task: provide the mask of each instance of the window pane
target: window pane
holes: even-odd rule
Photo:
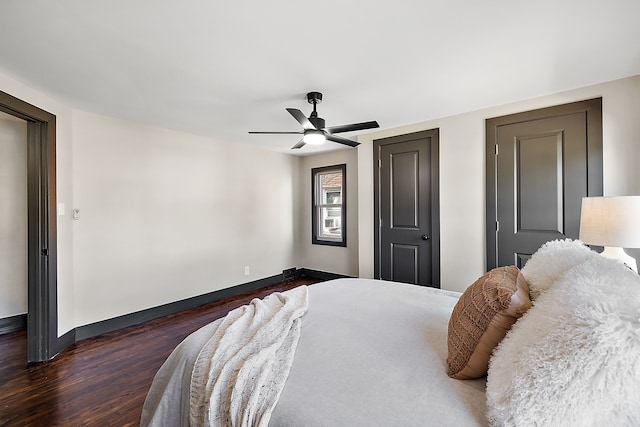
[[[341,192],[339,191],[334,190],[330,191],[326,191],[326,204],[340,204],[341,202]]]
[[[320,213],[319,217],[321,218],[320,224],[319,237],[324,238],[340,240],[342,239],[341,216],[341,208],[332,207],[330,208],[320,208]]]
[[[322,198],[321,204],[341,204],[342,177],[342,173],[333,171],[331,172],[323,173],[319,174]]]

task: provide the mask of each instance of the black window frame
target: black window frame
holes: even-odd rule
[[[311,173],[311,183],[312,187],[311,198],[312,224],[311,222],[312,232],[312,244],[345,247],[347,246],[347,190],[346,163],[334,165],[312,168]],[[341,196],[341,201],[340,205],[341,213],[340,218],[341,240],[336,240],[324,238],[318,235],[319,227],[318,222],[320,218],[319,211],[322,207],[326,207],[326,204],[316,202],[322,197],[322,193],[318,194],[319,186],[317,182],[317,175],[327,173],[333,171],[342,173]]]

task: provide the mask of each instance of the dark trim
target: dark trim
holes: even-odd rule
[[[603,147],[602,124],[602,98],[596,98],[544,108],[487,119],[485,123],[486,133],[486,271],[497,266],[497,233],[496,229],[497,213],[497,167],[495,151],[497,141],[498,127],[510,124],[584,112],[587,118],[587,196],[603,196]]]
[[[340,164],[336,165],[314,168],[311,171],[311,181],[312,189],[311,193],[312,227],[312,244],[346,247],[347,245],[347,183],[346,164]],[[316,206],[316,174],[323,172],[330,171],[333,170],[340,170],[342,174],[342,183],[341,220],[341,225],[342,241],[335,241],[319,239],[317,235],[318,224],[317,223],[318,220]]]
[[[48,360],[63,349],[64,341],[59,339],[57,335],[58,324],[57,307],[57,237],[56,198],[56,116],[33,105],[0,91],[0,111],[27,121],[28,136],[27,157],[28,242],[28,296],[27,331],[27,354],[28,362],[38,362]]]
[[[68,340],[73,339],[68,345],[74,342],[143,323],[147,321],[197,307],[206,304],[281,283],[283,275],[279,274],[273,276],[242,284],[186,299],[151,308],[82,326],[75,329],[73,338],[70,334],[64,335]],[[349,277],[337,274],[301,268],[294,271],[293,278],[309,277],[324,280]]]
[[[0,335],[6,334],[20,330],[25,329],[27,325],[27,314],[21,314],[0,319]]]
[[[238,285],[201,295],[185,299],[128,314],[82,326],[76,328],[76,340],[80,340],[92,337],[142,323],[160,317],[190,309],[226,298],[235,296],[246,292],[258,290],[258,289],[280,283],[282,279],[281,274]]]
[[[440,227],[439,182],[439,128],[423,131],[374,140],[374,175],[373,179],[374,187],[374,278],[378,279],[381,277],[380,222],[381,203],[380,198],[380,152],[382,146],[392,144],[412,141],[420,139],[430,139],[431,154],[430,174],[431,190],[431,219],[432,263],[432,274],[431,287],[440,288],[441,271],[440,262]]]
[[[294,266],[294,268],[291,268],[283,270],[282,275],[282,282],[286,282],[294,279],[298,277],[299,275],[297,270]]]
[[[300,273],[298,277],[308,277],[316,279],[324,280],[324,281],[328,280],[332,280],[342,278],[352,278],[352,276],[343,275],[336,273],[325,272],[321,271],[304,268],[296,270]]]
[[[439,128],[430,131],[431,143],[431,194],[432,198],[431,203],[432,229],[432,281],[433,287],[441,288],[440,242],[440,215],[439,192],[440,185],[439,180]]]
[[[54,356],[58,354],[68,347],[76,342],[76,329],[74,328],[66,333],[59,337],[58,338],[58,347],[57,345],[58,352],[54,354]]]

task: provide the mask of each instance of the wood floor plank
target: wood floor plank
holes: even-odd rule
[[[155,374],[174,348],[188,335],[203,326],[225,315],[231,310],[249,302],[254,298],[261,298],[273,292],[286,290],[301,285],[310,285],[320,280],[310,278],[301,278],[253,292],[226,299],[146,322],[142,324],[81,341],[66,349],[52,361],[30,366],[26,366],[27,348],[26,331],[22,330],[0,336],[0,426],[138,426],[143,403]]]

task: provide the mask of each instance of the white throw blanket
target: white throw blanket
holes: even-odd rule
[[[193,370],[190,389],[190,411],[189,418],[191,426],[267,426],[271,413],[277,402],[289,372],[300,334],[300,322],[308,307],[308,295],[306,285],[285,292],[271,294],[262,300],[254,299],[250,304],[231,311],[222,321],[210,339],[200,352]]]

